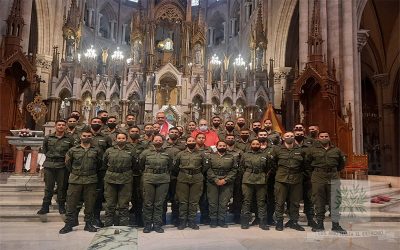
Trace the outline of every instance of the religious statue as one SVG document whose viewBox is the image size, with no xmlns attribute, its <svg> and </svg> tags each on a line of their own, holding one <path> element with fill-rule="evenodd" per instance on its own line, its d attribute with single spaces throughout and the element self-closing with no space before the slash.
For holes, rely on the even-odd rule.
<svg viewBox="0 0 400 250">
<path fill-rule="evenodd" d="M 66 60 L 70 62 L 72 62 L 74 58 L 75 44 L 75 40 L 73 36 L 72 37 L 68 37 L 68 39 L 66 39 Z"/>
<path fill-rule="evenodd" d="M 256 52 L 256 70 L 261 70 L 262 68 L 263 52 L 262 48 L 261 47 L 257 47 Z"/>
<path fill-rule="evenodd" d="M 107 64 L 108 54 L 108 48 L 102 48 L 102 61 L 103 65 L 106 65 Z"/>
<path fill-rule="evenodd" d="M 199 103 L 195 103 L 194 107 L 193 108 L 194 119 L 197 123 L 199 121 L 200 115 L 200 108 Z"/>
<path fill-rule="evenodd" d="M 196 44 L 195 47 L 195 64 L 202 64 L 202 51 L 201 46 L 200 44 Z"/>
<path fill-rule="evenodd" d="M 140 52 L 142 48 L 141 43 L 140 41 L 136 40 L 133 45 L 132 50 L 132 60 L 134 65 L 136 65 L 140 63 Z"/>
</svg>

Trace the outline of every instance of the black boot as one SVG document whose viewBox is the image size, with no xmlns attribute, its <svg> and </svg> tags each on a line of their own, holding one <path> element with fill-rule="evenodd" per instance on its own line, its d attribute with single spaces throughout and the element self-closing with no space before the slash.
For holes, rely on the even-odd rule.
<svg viewBox="0 0 400 250">
<path fill-rule="evenodd" d="M 180 220 L 179 224 L 177 228 L 179 230 L 184 230 L 186 227 L 186 220 Z"/>
<path fill-rule="evenodd" d="M 142 214 L 139 214 L 135 215 L 135 220 L 138 227 L 142 227 L 144 226 L 143 221 Z"/>
<path fill-rule="evenodd" d="M 267 224 L 270 226 L 275 226 L 276 224 L 275 220 L 272 218 L 268 218 L 267 220 Z"/>
<path fill-rule="evenodd" d="M 265 219 L 260 219 L 259 229 L 260 228 L 263 230 L 269 230 L 269 226 L 267 224 L 267 220 Z"/>
<path fill-rule="evenodd" d="M 290 227 L 292 226 L 293 222 L 294 221 L 290 220 L 286 222 L 284 226 L 285 228 Z"/>
<path fill-rule="evenodd" d="M 283 221 L 282 220 L 278 220 L 276 223 L 276 225 L 275 229 L 278 231 L 283 231 Z"/>
<path fill-rule="evenodd" d="M 218 226 L 222 227 L 223 228 L 227 228 L 228 226 L 225 221 L 226 220 L 218 220 Z"/>
<path fill-rule="evenodd" d="M 164 233 L 164 230 L 161 225 L 157 224 L 158 225 L 154 225 L 154 231 L 158 233 Z"/>
<path fill-rule="evenodd" d="M 189 221 L 188 223 L 188 227 L 194 230 L 199 230 L 199 226 L 197 225 L 195 221 Z"/>
<path fill-rule="evenodd" d="M 74 229 L 72 229 L 72 225 L 71 225 L 67 223 L 66 223 L 64 227 L 59 231 L 59 234 L 65 234 L 70 232 Z"/>
<path fill-rule="evenodd" d="M 36 213 L 40 215 L 41 215 L 49 213 L 49 204 L 44 204 L 43 202 L 41 209 Z"/>
<path fill-rule="evenodd" d="M 152 230 L 152 225 L 150 224 L 145 223 L 144 226 L 143 233 L 150 233 Z"/>
<path fill-rule="evenodd" d="M 312 217 L 308 217 L 310 218 L 307 218 L 307 225 L 313 228 L 316 226 L 316 223 Z"/>
<path fill-rule="evenodd" d="M 97 217 L 93 218 L 92 223 L 92 225 L 98 228 L 100 228 L 104 227 L 104 225 L 100 218 L 100 217 L 95 216 Z"/>
<path fill-rule="evenodd" d="M 303 227 L 299 225 L 297 221 L 293 221 L 290 226 L 290 228 L 294 229 L 298 231 L 305 231 L 305 229 Z"/>
<path fill-rule="evenodd" d="M 323 220 L 318 220 L 315 227 L 312 228 L 313 233 L 314 232 L 318 232 L 326 230 L 324 229 L 324 225 Z"/>
<path fill-rule="evenodd" d="M 210 219 L 208 215 L 201 215 L 200 220 L 200 224 L 209 225 L 210 223 Z"/>
<path fill-rule="evenodd" d="M 66 212 L 65 203 L 59 203 L 58 206 L 59 214 L 65 214 Z"/>
<path fill-rule="evenodd" d="M 84 229 L 85 231 L 92 232 L 97 232 L 97 230 L 92 224 L 89 220 L 88 222 L 86 222 Z"/>
<path fill-rule="evenodd" d="M 212 228 L 216 228 L 218 226 L 217 219 L 210 219 L 210 227 Z"/>
<path fill-rule="evenodd" d="M 340 226 L 338 222 L 332 222 L 332 231 L 342 234 L 347 234 L 347 231 Z"/>
<path fill-rule="evenodd" d="M 259 224 L 259 219 L 257 216 L 253 221 L 251 225 L 251 226 L 255 226 Z"/>
<path fill-rule="evenodd" d="M 79 225 L 78 213 L 77 212 L 73 214 L 73 220 L 71 226 L 74 227 Z"/>
<path fill-rule="evenodd" d="M 241 219 L 241 229 L 249 229 L 250 225 L 249 224 L 249 218 L 246 216 L 242 216 Z"/>
</svg>

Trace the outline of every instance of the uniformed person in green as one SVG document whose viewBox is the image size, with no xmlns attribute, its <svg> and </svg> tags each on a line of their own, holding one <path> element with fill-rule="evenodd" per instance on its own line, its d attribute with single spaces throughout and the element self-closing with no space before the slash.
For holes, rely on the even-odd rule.
<svg viewBox="0 0 400 250">
<path fill-rule="evenodd" d="M 303 173 L 305 169 L 305 161 L 306 155 L 305 151 L 294 143 L 295 140 L 293 132 L 286 132 L 283 136 L 283 145 L 274 147 L 271 153 L 271 158 L 275 163 L 277 169 L 275 177 L 275 197 L 276 201 L 275 214 L 277 220 L 276 225 L 276 230 L 281 231 L 283 230 L 283 219 L 285 202 L 289 196 L 289 222 L 287 226 L 299 231 L 304 231 L 304 228 L 298 224 L 300 202 L 302 198 L 302 187 Z"/>
<path fill-rule="evenodd" d="M 179 220 L 179 205 L 175 194 L 176 190 L 177 177 L 175 173 L 171 172 L 171 179 L 169 184 L 169 188 L 167 198 L 164 205 L 163 221 L 165 225 L 166 223 L 167 202 L 171 202 L 171 222 L 174 226 L 178 226 Z M 175 127 L 169 128 L 168 139 L 164 143 L 163 147 L 164 147 L 166 152 L 170 155 L 173 160 L 178 153 L 186 148 L 186 144 L 181 142 L 179 139 L 179 130 Z"/>
<path fill-rule="evenodd" d="M 67 119 L 67 127 L 66 131 L 67 135 L 71 137 L 73 142 L 73 145 L 78 145 L 80 140 L 80 132 L 79 132 L 77 127 L 78 123 L 76 119 L 77 118 L 72 116 Z"/>
<path fill-rule="evenodd" d="M 232 203 L 229 204 L 229 209 L 232 214 L 233 212 L 234 218 L 234 222 L 236 223 L 240 223 L 240 218 L 242 202 L 242 172 L 240 171 L 240 167 L 238 164 L 238 169 L 234 183 L 233 190 L 233 199 Z M 240 163 L 240 159 L 242 154 L 243 154 L 243 151 L 236 146 L 237 145 L 235 136 L 232 134 L 230 134 L 225 137 L 225 141 L 227 145 L 227 152 L 233 154 L 237 160 L 238 163 Z"/>
<path fill-rule="evenodd" d="M 106 173 L 104 179 L 104 196 L 106 201 L 105 216 L 105 226 L 117 225 L 114 220 L 116 209 L 118 209 L 119 219 L 119 226 L 128 226 L 129 222 L 129 214 L 128 209 L 132 194 L 132 188 L 133 170 L 137 165 L 137 159 L 134 151 L 126 145 L 127 141 L 127 134 L 118 132 L 115 145 L 105 151 L 103 158 L 103 169 L 106 169 Z"/>
<path fill-rule="evenodd" d="M 125 124 L 120 124 L 122 125 L 118 128 L 120 132 L 124 132 L 124 133 L 128 134 L 131 128 L 135 126 L 136 126 L 136 116 L 133 114 L 127 114 L 125 117 Z"/>
<path fill-rule="evenodd" d="M 261 145 L 257 138 L 251 141 L 251 150 L 243 153 L 240 165 L 241 171 L 243 171 L 242 184 L 243 199 L 241 215 L 241 229 L 248 229 L 252 213 L 251 212 L 251 206 L 253 197 L 255 196 L 257 205 L 257 212 L 259 219 L 259 227 L 264 230 L 269 230 L 267 223 L 267 210 L 266 206 L 267 186 L 267 174 L 270 167 L 268 163 L 268 159 L 260 149 Z"/>
<path fill-rule="evenodd" d="M 143 232 L 148 233 L 153 230 L 159 233 L 163 233 L 162 222 L 163 207 L 168 191 L 170 179 L 170 170 L 172 169 L 173 161 L 171 157 L 167 154 L 162 146 L 163 144 L 163 137 L 160 135 L 155 135 L 151 146 L 140 154 L 139 159 L 139 165 L 142 170 L 143 168 L 143 213 L 144 227 Z"/>
<path fill-rule="evenodd" d="M 137 168 L 133 168 L 132 195 L 131 200 L 132 206 L 130 212 L 132 214 L 134 214 L 134 221 L 132 221 L 132 224 L 136 224 L 138 226 L 143 226 L 143 220 L 142 213 L 143 201 L 142 194 L 143 192 L 141 180 L 142 176 L 142 172 Z M 140 128 L 134 125 L 130 128 L 129 133 L 130 141 L 128 145 L 138 158 L 142 151 L 148 146 L 140 139 Z"/>
<path fill-rule="evenodd" d="M 91 232 L 96 232 L 97 230 L 92 224 L 94 203 L 96 199 L 96 188 L 98 180 L 98 171 L 101 167 L 102 163 L 102 153 L 100 149 L 91 144 L 92 136 L 92 131 L 83 129 L 81 133 L 80 144 L 71 148 L 66 154 L 65 161 L 66 166 L 70 171 L 68 192 L 67 195 L 67 209 L 65 225 L 59 232 L 61 235 L 72 231 L 72 227 L 77 226 L 76 215 L 77 205 L 81 202 L 82 196 L 85 204 L 84 214 L 85 214 L 84 220 L 86 222 L 84 230 Z"/>
<path fill-rule="evenodd" d="M 234 122 L 229 120 L 225 122 L 225 129 L 221 131 L 217 131 L 217 134 L 220 140 L 225 140 L 226 136 L 229 135 L 233 135 L 235 138 L 239 137 L 239 132 L 235 129 L 235 125 Z"/>
<path fill-rule="evenodd" d="M 110 137 L 105 135 L 101 132 L 102 124 L 102 120 L 96 117 L 91 119 L 91 125 L 90 123 L 91 130 L 93 134 L 92 141 L 93 146 L 99 147 L 103 153 L 107 150 L 106 149 L 112 146 L 112 141 Z M 94 209 L 94 220 L 93 225 L 102 228 L 103 224 L 100 218 L 100 213 L 102 209 L 102 204 L 104 200 L 104 180 L 105 170 L 100 169 L 98 175 L 99 181 L 97 184 L 97 197 Z M 102 111 L 101 113 L 103 121 L 106 113 L 108 118 L 108 113 L 105 111 Z"/>
<path fill-rule="evenodd" d="M 251 126 L 252 132 L 251 130 L 249 140 L 257 139 L 258 137 L 258 132 L 263 128 L 261 128 L 262 126 L 260 121 L 253 121 L 252 124 L 252 128 Z"/>
<path fill-rule="evenodd" d="M 264 122 L 264 128 L 268 135 L 268 138 L 273 145 L 280 145 L 281 143 L 281 137 L 280 133 L 274 130 L 273 129 L 273 125 L 272 120 L 268 119 L 267 118 Z"/>
<path fill-rule="evenodd" d="M 46 156 L 46 159 L 43 165 L 44 169 L 45 192 L 41 209 L 36 214 L 45 214 L 49 213 L 49 208 L 53 196 L 55 183 L 57 183 L 58 188 L 57 199 L 60 214 L 65 214 L 66 189 L 67 185 L 66 180 L 66 175 L 69 175 L 65 165 L 65 156 L 67 152 L 73 145 L 72 139 L 66 134 L 66 121 L 62 120 L 57 120 L 55 124 L 55 132 L 46 136 L 43 142 L 43 152 Z"/>
<path fill-rule="evenodd" d="M 111 142 L 115 142 L 117 134 L 120 132 L 118 128 L 117 127 L 117 120 L 115 116 L 109 116 L 107 121 L 106 126 L 105 128 L 101 130 L 101 133 L 109 137 L 113 141 Z"/>
<path fill-rule="evenodd" d="M 227 205 L 232 196 L 233 186 L 237 171 L 237 160 L 234 155 L 227 152 L 227 144 L 223 141 L 219 141 L 216 146 L 217 152 L 210 155 L 207 164 L 207 194 L 209 206 L 210 220 L 210 227 L 214 228 L 218 226 L 225 228 L 227 227 L 226 220 L 226 215 Z"/>
<path fill-rule="evenodd" d="M 109 116 L 107 111 L 105 110 L 101 110 L 97 112 L 97 119 L 98 117 L 101 121 L 101 125 L 102 124 L 101 130 L 106 128 L 106 124 L 108 119 L 108 115 Z"/>
<path fill-rule="evenodd" d="M 250 132 L 248 128 L 242 128 L 241 132 L 240 130 L 240 135 L 235 144 L 237 148 L 241 149 L 244 153 L 245 152 L 249 150 L 250 150 L 250 139 L 249 141 L 250 136 Z"/>
<path fill-rule="evenodd" d="M 200 199 L 199 203 L 200 213 L 200 223 L 203 224 L 209 224 L 210 220 L 209 215 L 209 206 L 207 196 L 207 173 L 205 172 L 204 171 L 203 190 Z M 205 154 L 205 158 L 206 157 L 212 152 L 210 148 L 205 145 L 205 135 L 201 133 L 200 133 L 198 134 L 197 134 L 195 139 L 196 141 L 196 149 Z"/>
<path fill-rule="evenodd" d="M 146 148 L 152 143 L 154 135 L 154 131 L 153 124 L 145 124 L 144 129 L 144 134 L 142 138 L 142 142 Z"/>
<path fill-rule="evenodd" d="M 312 200 L 312 196 L 311 173 L 310 166 L 306 161 L 305 170 L 303 173 L 303 192 L 304 214 L 305 212 L 307 218 L 308 226 L 313 227 L 315 227 L 314 214 L 314 206 Z M 312 143 L 308 143 L 309 141 L 304 136 L 304 131 L 300 125 L 296 125 L 294 133 L 295 137 L 295 144 L 302 148 L 307 153 L 309 149 L 312 145 Z"/>
<path fill-rule="evenodd" d="M 187 148 L 183 151 L 178 153 L 175 159 L 174 165 L 174 169 L 178 174 L 177 179 L 176 192 L 179 203 L 179 224 L 178 229 L 182 230 L 188 226 L 193 229 L 198 230 L 199 228 L 195 221 L 199 202 L 203 187 L 203 180 L 204 164 L 206 159 L 204 154 L 196 148 L 196 140 L 192 137 L 188 137 L 187 142 L 186 140 Z"/>
<path fill-rule="evenodd" d="M 311 175 L 312 191 L 312 195 L 315 207 L 317 221 L 317 225 L 311 231 L 324 231 L 324 223 L 326 209 L 325 206 L 328 202 L 331 206 L 332 231 L 344 234 L 348 233 L 339 224 L 340 215 L 339 208 L 341 200 L 340 192 L 340 183 L 339 172 L 345 167 L 345 158 L 343 153 L 341 150 L 330 143 L 330 137 L 328 132 L 321 131 L 318 136 L 318 140 L 309 151 L 308 156 L 308 160 L 313 170 Z"/>
<path fill-rule="evenodd" d="M 219 116 L 215 116 L 213 117 L 212 117 L 211 121 L 212 127 L 211 125 L 210 130 L 214 131 L 219 137 L 219 134 L 223 133 L 224 131 L 222 127 L 221 126 L 221 118 Z"/>
<path fill-rule="evenodd" d="M 275 170 L 274 168 L 270 168 L 267 174 L 267 196 L 266 200 L 267 206 L 267 224 L 271 226 L 275 226 L 275 221 L 273 217 L 275 210 L 275 188 L 274 190 L 275 182 Z M 267 159 L 270 155 L 273 149 L 274 145 L 273 146 L 268 138 L 268 134 L 264 129 L 260 129 L 262 130 L 259 130 L 257 136 L 260 143 L 260 149 L 267 157 Z M 252 225 L 256 225 L 258 222 L 258 218 L 256 217 L 257 218 L 253 221 Z"/>
<path fill-rule="evenodd" d="M 77 122 L 77 124 L 75 128 L 76 128 L 77 132 L 79 132 L 79 134 L 82 129 L 83 131 L 83 129 L 88 127 L 87 124 L 83 123 L 81 120 L 81 115 L 79 111 L 74 110 L 74 111 L 71 112 L 70 117 L 75 117 L 75 118 Z M 79 145 L 79 142 L 78 143 Z"/>
</svg>

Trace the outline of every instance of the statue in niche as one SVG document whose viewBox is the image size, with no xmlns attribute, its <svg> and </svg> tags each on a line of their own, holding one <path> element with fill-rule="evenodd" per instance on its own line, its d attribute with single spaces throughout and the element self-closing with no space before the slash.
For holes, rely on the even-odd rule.
<svg viewBox="0 0 400 250">
<path fill-rule="evenodd" d="M 196 44 L 195 49 L 195 64 L 202 64 L 202 51 L 201 46 L 200 44 Z"/>
<path fill-rule="evenodd" d="M 218 114 L 218 105 L 215 103 L 213 103 L 212 106 L 212 113 L 214 114 Z"/>
<path fill-rule="evenodd" d="M 134 114 L 136 116 L 138 116 L 139 112 L 139 105 L 135 100 L 131 100 L 129 104 L 128 111 L 129 109 L 129 113 Z M 137 99 L 139 99 L 138 97 Z M 135 98 L 136 100 L 136 97 Z"/>
<path fill-rule="evenodd" d="M 69 37 L 68 38 L 66 41 L 66 60 L 70 62 L 72 62 L 74 59 L 75 44 L 75 40 L 73 36 Z"/>
<path fill-rule="evenodd" d="M 164 51 L 173 51 L 173 41 L 169 38 L 168 38 L 164 40 Z"/>
<path fill-rule="evenodd" d="M 199 103 L 196 102 L 193 108 L 194 119 L 197 123 L 199 121 L 201 108 L 200 109 Z"/>
<path fill-rule="evenodd" d="M 91 105 L 89 100 L 86 100 L 85 104 L 86 105 L 82 107 L 82 113 L 84 118 L 83 122 L 87 124 L 89 120 L 90 116 L 90 107 Z"/>
<path fill-rule="evenodd" d="M 262 67 L 263 51 L 261 47 L 257 47 L 256 52 L 256 70 L 261 70 L 262 68 Z"/>
<path fill-rule="evenodd" d="M 102 61 L 103 65 L 106 65 L 107 64 L 108 54 L 108 48 L 103 48 L 102 51 Z"/>
<path fill-rule="evenodd" d="M 140 53 L 141 49 L 142 51 L 142 45 L 140 41 L 136 40 L 133 45 L 132 51 L 132 55 L 133 59 L 132 57 L 133 64 L 138 64 L 141 62 Z"/>
</svg>

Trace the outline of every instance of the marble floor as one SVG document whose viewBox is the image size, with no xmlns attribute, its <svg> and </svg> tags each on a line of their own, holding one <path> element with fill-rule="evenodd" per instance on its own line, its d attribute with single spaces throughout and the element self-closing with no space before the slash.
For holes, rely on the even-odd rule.
<svg viewBox="0 0 400 250">
<path fill-rule="evenodd" d="M 331 234 L 330 229 L 323 234 L 312 233 L 310 228 L 306 227 L 306 232 L 298 232 L 291 229 L 285 229 L 282 233 L 273 229 L 269 231 L 263 231 L 256 227 L 245 230 L 241 230 L 239 225 L 232 225 L 226 229 L 220 228 L 212 229 L 207 226 L 201 226 L 199 231 L 187 229 L 181 231 L 166 225 L 164 235 L 153 232 L 149 234 L 143 234 L 139 229 L 138 234 L 138 248 L 147 250 L 154 249 L 172 250 L 201 249 L 227 249 L 231 250 L 252 249 L 308 249 L 322 249 L 326 250 L 349 249 L 383 249 L 388 250 L 399 249 L 400 241 L 400 222 L 369 222 L 367 223 L 358 223 L 351 225 L 351 236 L 340 236 Z M 65 235 L 59 235 L 58 232 L 64 223 L 56 222 L 45 223 L 35 222 L 24 223 L 20 222 L 0 222 L 0 250 L 17 250 L 21 249 L 38 250 L 85 250 L 99 238 L 99 234 L 83 231 L 83 225 L 78 226 L 73 232 Z M 128 248 L 118 248 L 118 244 L 113 243 L 100 249 L 130 249 Z M 350 224 L 343 223 L 344 227 L 349 230 Z M 328 221 L 325 226 L 328 230 L 331 226 Z M 136 236 L 136 231 L 131 233 Z M 103 235 L 108 233 L 102 231 Z M 131 249 L 135 249 L 133 244 Z"/>
</svg>

